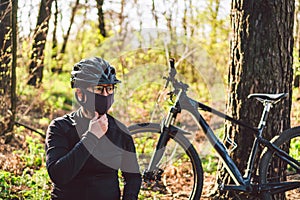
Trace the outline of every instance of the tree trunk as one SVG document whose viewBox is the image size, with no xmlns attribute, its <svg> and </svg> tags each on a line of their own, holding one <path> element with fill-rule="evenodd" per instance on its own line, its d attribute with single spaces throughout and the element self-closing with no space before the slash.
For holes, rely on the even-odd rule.
<svg viewBox="0 0 300 200">
<path fill-rule="evenodd" d="M 12 58 L 11 77 L 11 110 L 12 114 L 11 119 L 12 122 L 9 128 L 10 131 L 12 131 L 14 127 L 15 118 L 16 110 L 17 97 L 16 96 L 16 77 L 17 57 L 17 24 L 18 4 L 18 0 L 13 0 L 12 3 L 12 11 L 11 18 L 12 26 L 11 24 L 12 30 Z"/>
<path fill-rule="evenodd" d="M 254 1 L 240 0 L 232 0 L 231 21 L 234 35 L 231 44 L 231 62 L 229 68 L 229 88 L 230 92 L 227 104 L 227 110 L 228 114 L 239 120 L 246 122 L 252 126 L 258 126 L 263 107 L 261 103 L 259 103 L 253 99 L 247 99 L 247 96 L 252 93 L 289 93 L 289 98 L 277 104 L 270 112 L 266 129 L 263 134 L 265 138 L 269 139 L 290 127 L 290 115 L 292 95 L 292 85 L 293 73 L 292 69 L 293 55 L 293 37 L 294 1 L 286 0 L 271 1 L 267 0 L 258 0 Z M 235 141 L 238 146 L 231 156 L 243 174 L 247 164 L 247 160 L 254 137 L 249 129 L 237 125 L 231 124 L 228 122 L 225 127 L 225 131 L 228 137 Z M 219 178 L 226 184 L 232 182 L 232 180 L 224 169 L 220 169 Z M 229 198 L 232 194 L 227 194 L 221 198 Z"/>
<path fill-rule="evenodd" d="M 58 62 L 58 43 L 56 33 L 57 35 L 58 18 L 59 11 L 58 10 L 58 4 L 57 0 L 54 0 L 55 10 L 54 17 L 54 21 L 53 23 L 54 27 L 52 35 L 52 42 L 51 63 L 51 70 L 52 72 L 56 72 L 60 73 L 62 69 L 59 67 Z"/>
<path fill-rule="evenodd" d="M 158 16 L 156 12 L 158 11 L 156 11 L 155 0 L 152 0 L 152 10 L 151 11 L 155 21 L 155 27 L 158 28 Z"/>
<path fill-rule="evenodd" d="M 3 0 L 5 1 L 1 1 L 0 8 L 0 54 L 1 58 L 0 73 L 1 74 L 0 79 L 0 95 L 8 94 L 9 92 L 7 85 L 7 83 L 9 83 L 10 72 L 9 68 L 9 64 L 11 60 L 11 51 L 9 50 L 11 46 L 11 21 L 10 17 L 12 8 L 9 0 Z"/>
<path fill-rule="evenodd" d="M 298 96 L 296 97 L 297 101 L 300 100 L 300 92 L 299 94 L 300 88 L 300 65 L 299 67 L 300 59 L 300 21 L 298 17 L 300 13 L 300 4 L 299 0 L 298 0 L 296 4 L 295 11 L 294 30 L 294 37 L 295 43 L 294 47 L 295 55 L 297 55 L 293 58 L 295 59 L 294 64 L 294 71 L 295 69 L 294 75 L 294 79 L 293 86 L 296 88 L 298 88 Z"/>
<path fill-rule="evenodd" d="M 104 0 L 96 0 L 97 4 L 98 14 L 98 20 L 99 24 L 98 25 L 100 32 L 100 34 L 104 37 L 106 37 L 107 36 L 105 28 L 104 16 L 103 7 Z"/>
<path fill-rule="evenodd" d="M 41 2 L 38 16 L 37 23 L 35 31 L 34 40 L 32 48 L 31 62 L 29 66 L 29 70 L 30 76 L 28 83 L 28 84 L 33 86 L 37 86 L 37 82 L 41 84 L 43 76 L 44 58 L 44 52 L 46 41 L 51 13 L 51 7 L 53 0 L 41 0 Z"/>
<path fill-rule="evenodd" d="M 54 67 L 52 67 L 52 72 L 54 72 L 61 73 L 63 70 L 63 57 L 65 53 L 67 45 L 71 30 L 73 23 L 74 23 L 75 15 L 79 7 L 79 0 L 76 0 L 74 7 L 73 6 L 70 20 L 70 23 L 66 34 L 65 34 L 63 38 L 63 42 L 62 47 L 59 54 L 56 58 L 56 63 L 58 64 Z"/>
<path fill-rule="evenodd" d="M 71 19 L 70 17 L 70 22 L 66 35 L 64 37 L 62 48 L 60 52 L 62 54 L 64 54 L 66 49 L 67 44 L 69 36 L 70 36 L 70 32 L 73 24 L 76 12 L 78 10 L 79 4 L 79 0 L 76 0 L 74 7 L 72 8 Z"/>
<path fill-rule="evenodd" d="M 11 35 L 12 31 L 11 26 L 11 11 L 12 7 L 10 1 L 11 0 L 2 0 L 0 4 L 0 58 L 1 62 L 0 69 L 0 123 L 0 136 L 12 130 L 13 124 L 10 100 L 11 96 L 10 97 L 11 91 L 11 78 L 10 80 L 11 72 L 11 55 L 12 57 L 11 50 L 11 43 L 12 45 Z"/>
</svg>

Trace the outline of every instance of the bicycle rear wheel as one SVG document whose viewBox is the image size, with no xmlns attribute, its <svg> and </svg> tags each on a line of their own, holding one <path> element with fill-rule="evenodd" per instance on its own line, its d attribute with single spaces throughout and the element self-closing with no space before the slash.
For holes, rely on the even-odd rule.
<svg viewBox="0 0 300 200">
<path fill-rule="evenodd" d="M 170 134 L 171 138 L 168 142 L 166 147 L 165 147 L 163 156 L 157 167 L 159 169 L 154 172 L 149 173 L 155 173 L 155 180 L 149 180 L 147 174 L 143 173 L 147 168 L 150 162 L 152 155 L 155 150 L 160 134 L 160 124 L 148 123 L 150 124 L 139 124 L 131 126 L 129 128 L 135 142 L 138 160 L 143 178 L 142 188 L 139 195 L 139 199 L 174 199 L 178 200 L 182 199 L 199 200 L 201 195 L 203 183 L 203 171 L 200 159 L 193 145 L 181 134 L 179 129 L 175 128 Z"/>
<path fill-rule="evenodd" d="M 297 188 L 285 192 L 278 189 L 274 191 L 270 191 L 262 192 L 261 196 L 263 200 L 283 199 L 285 196 L 285 199 L 298 199 L 300 195 L 300 173 L 298 168 L 298 170 L 291 166 L 281 159 L 274 153 L 270 149 L 263 154 L 260 164 L 259 173 L 260 183 L 264 184 L 267 183 L 275 183 L 290 182 L 294 182 Z M 289 129 L 285 131 L 273 140 L 272 141 L 275 145 L 279 147 L 289 154 L 292 157 L 300 163 L 300 126 L 295 128 Z"/>
</svg>

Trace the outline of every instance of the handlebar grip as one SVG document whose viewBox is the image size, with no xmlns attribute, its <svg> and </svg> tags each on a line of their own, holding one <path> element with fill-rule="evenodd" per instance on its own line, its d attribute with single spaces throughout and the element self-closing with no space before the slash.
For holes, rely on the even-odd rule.
<svg viewBox="0 0 300 200">
<path fill-rule="evenodd" d="M 173 70 L 175 67 L 175 59 L 174 58 L 170 58 L 169 60 L 170 66 Z"/>
<path fill-rule="evenodd" d="M 169 61 L 170 66 L 169 75 L 170 78 L 174 78 L 177 73 L 176 69 L 175 68 L 175 59 L 174 58 L 170 58 Z"/>
</svg>

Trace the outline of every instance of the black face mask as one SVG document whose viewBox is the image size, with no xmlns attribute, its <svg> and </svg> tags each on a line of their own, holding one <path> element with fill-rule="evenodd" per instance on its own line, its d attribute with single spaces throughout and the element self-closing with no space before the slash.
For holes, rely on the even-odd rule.
<svg viewBox="0 0 300 200">
<path fill-rule="evenodd" d="M 114 94 L 111 94 L 107 96 L 105 96 L 98 94 L 93 93 L 85 89 L 81 89 L 83 98 L 80 101 L 76 93 L 75 92 L 75 96 L 79 104 L 84 108 L 90 112 L 93 113 L 96 111 L 100 115 L 106 114 L 112 105 L 114 101 Z"/>
</svg>

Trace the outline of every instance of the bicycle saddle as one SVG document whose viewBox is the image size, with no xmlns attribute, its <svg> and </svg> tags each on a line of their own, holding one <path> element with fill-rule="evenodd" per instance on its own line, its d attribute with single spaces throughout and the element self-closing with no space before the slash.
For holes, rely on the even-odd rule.
<svg viewBox="0 0 300 200">
<path fill-rule="evenodd" d="M 257 98 L 261 100 L 277 101 L 279 101 L 288 96 L 288 93 L 271 94 L 258 93 L 254 93 L 249 95 L 248 96 L 249 99 L 253 98 Z"/>
</svg>

